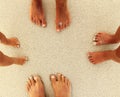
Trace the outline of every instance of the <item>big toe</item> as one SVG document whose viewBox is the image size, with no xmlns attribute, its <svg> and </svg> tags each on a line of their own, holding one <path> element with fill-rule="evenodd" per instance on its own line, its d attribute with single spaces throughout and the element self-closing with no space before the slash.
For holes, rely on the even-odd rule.
<svg viewBox="0 0 120 97">
<path fill-rule="evenodd" d="M 43 84 L 43 83 L 40 76 L 38 75 L 34 75 L 34 79 L 36 83 L 38 83 Z"/>
<path fill-rule="evenodd" d="M 50 78 L 52 85 L 56 83 L 57 80 L 56 75 L 52 74 L 51 73 Z"/>
<path fill-rule="evenodd" d="M 42 19 L 42 27 L 46 27 L 47 25 L 47 23 L 45 19 Z"/>
</svg>

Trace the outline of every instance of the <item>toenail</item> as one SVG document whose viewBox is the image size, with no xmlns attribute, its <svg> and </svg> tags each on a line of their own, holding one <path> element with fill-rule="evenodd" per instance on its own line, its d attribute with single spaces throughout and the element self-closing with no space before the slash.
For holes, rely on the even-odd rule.
<svg viewBox="0 0 120 97">
<path fill-rule="evenodd" d="M 42 27 L 46 27 L 46 24 L 43 24 Z"/>
<path fill-rule="evenodd" d="M 53 75 L 51 75 L 51 78 L 55 78 L 55 76 Z"/>
<path fill-rule="evenodd" d="M 38 79 L 35 75 L 34 79 L 37 80 Z"/>
<path fill-rule="evenodd" d="M 17 44 L 17 48 L 20 48 L 20 44 Z"/>
<path fill-rule="evenodd" d="M 31 80 L 32 78 L 32 76 L 28 78 Z"/>
<path fill-rule="evenodd" d="M 93 42 L 94 41 L 97 39 L 93 38 Z"/>
<path fill-rule="evenodd" d="M 93 45 L 97 45 L 97 43 L 95 42 L 93 42 Z"/>
<path fill-rule="evenodd" d="M 59 30 L 61 29 L 57 29 L 57 32 L 61 31 Z"/>
<path fill-rule="evenodd" d="M 28 61 L 28 57 L 25 57 L 25 60 Z"/>
</svg>

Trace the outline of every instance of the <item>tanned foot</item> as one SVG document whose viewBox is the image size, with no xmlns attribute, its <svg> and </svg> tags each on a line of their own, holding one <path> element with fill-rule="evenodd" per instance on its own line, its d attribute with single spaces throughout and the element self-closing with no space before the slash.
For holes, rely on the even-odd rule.
<svg viewBox="0 0 120 97">
<path fill-rule="evenodd" d="M 46 27 L 47 23 L 46 24 L 45 16 L 42 5 L 42 0 L 32 0 L 31 8 L 30 12 L 31 11 L 30 13 L 31 21 L 34 23 L 43 27 Z"/>
<path fill-rule="evenodd" d="M 58 74 L 54 75 L 52 74 L 50 77 L 51 82 L 54 92 L 55 97 L 70 97 L 71 95 L 71 84 L 69 80 L 63 75 L 62 74 Z"/>
<path fill-rule="evenodd" d="M 119 40 L 115 37 L 116 36 L 108 33 L 102 32 L 99 33 L 96 34 L 98 35 L 96 35 L 94 40 L 93 40 L 95 45 L 99 45 L 112 44 L 120 42 L 120 40 Z"/>
<path fill-rule="evenodd" d="M 112 60 L 120 63 L 120 56 L 119 58 L 116 54 L 116 50 L 113 51 L 111 50 L 107 51 L 95 52 L 89 52 L 88 54 L 88 58 L 91 63 L 96 64 L 109 60 Z"/>
<path fill-rule="evenodd" d="M 67 6 L 67 0 L 56 0 L 56 29 L 58 32 L 64 29 L 68 26 L 69 26 L 70 22 L 70 17 L 69 12 Z"/>
<path fill-rule="evenodd" d="M 19 48 L 20 47 L 20 43 L 18 39 L 15 37 L 11 37 L 13 38 L 8 39 L 8 45 L 12 45 L 11 46 Z"/>
<path fill-rule="evenodd" d="M 0 33 L 0 42 L 6 45 L 7 45 L 19 48 L 20 47 L 20 43 L 18 39 L 16 37 L 8 38 L 1 32 Z"/>
<path fill-rule="evenodd" d="M 21 65 L 25 64 L 26 61 L 28 61 L 28 57 L 24 56 L 26 57 L 14 58 L 13 57 L 14 63 L 15 64 Z"/>
<path fill-rule="evenodd" d="M 43 83 L 40 77 L 38 76 L 34 76 L 30 77 L 27 83 L 27 90 L 29 97 L 45 97 L 45 92 Z"/>
</svg>

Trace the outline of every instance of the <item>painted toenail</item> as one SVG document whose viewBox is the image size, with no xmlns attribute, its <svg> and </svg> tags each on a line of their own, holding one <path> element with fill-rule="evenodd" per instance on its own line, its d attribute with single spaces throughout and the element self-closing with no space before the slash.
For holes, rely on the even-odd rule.
<svg viewBox="0 0 120 97">
<path fill-rule="evenodd" d="M 93 41 L 93 45 L 96 45 L 98 43 L 94 42 Z"/>
<path fill-rule="evenodd" d="M 37 80 L 38 79 L 35 75 L 34 79 Z"/>
<path fill-rule="evenodd" d="M 59 30 L 61 29 L 57 29 L 57 32 L 61 31 Z"/>
<path fill-rule="evenodd" d="M 53 74 L 51 77 L 52 79 L 56 77 L 54 76 Z"/>
<path fill-rule="evenodd" d="M 20 48 L 20 44 L 17 44 L 17 48 Z"/>
<path fill-rule="evenodd" d="M 93 42 L 94 41 L 97 39 L 93 38 Z"/>
<path fill-rule="evenodd" d="M 44 25 L 43 23 L 42 27 L 46 27 L 45 23 Z"/>
<path fill-rule="evenodd" d="M 28 78 L 31 80 L 32 78 L 32 76 Z"/>
<path fill-rule="evenodd" d="M 28 57 L 25 57 L 25 60 L 28 61 Z"/>
</svg>

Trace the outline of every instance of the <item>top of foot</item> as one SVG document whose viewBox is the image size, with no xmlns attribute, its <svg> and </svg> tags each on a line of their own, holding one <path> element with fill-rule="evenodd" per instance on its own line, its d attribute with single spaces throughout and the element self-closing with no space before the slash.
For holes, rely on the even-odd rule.
<svg viewBox="0 0 120 97">
<path fill-rule="evenodd" d="M 29 97 L 45 97 L 45 95 L 44 86 L 42 81 L 40 77 L 41 76 L 36 75 L 35 76 L 31 76 L 28 80 L 27 85 L 27 91 L 29 95 Z"/>
<path fill-rule="evenodd" d="M 56 0 L 56 28 L 57 32 L 59 32 L 66 28 L 68 25 L 69 27 L 70 21 L 70 17 L 69 12 L 67 6 L 67 0 Z"/>
<path fill-rule="evenodd" d="M 109 44 L 118 43 L 119 41 L 114 37 L 116 36 L 105 32 L 99 32 L 101 33 L 97 33 L 95 36 L 94 40 L 93 40 L 95 45 L 102 45 Z"/>
<path fill-rule="evenodd" d="M 32 0 L 31 8 L 30 13 L 30 17 L 32 22 L 43 27 L 46 27 L 47 25 L 45 18 L 45 16 L 42 5 L 42 0 Z"/>
<path fill-rule="evenodd" d="M 71 91 L 71 84 L 69 80 L 63 75 L 59 73 L 58 74 L 54 75 L 56 74 L 52 74 L 50 77 L 51 83 L 54 91 L 55 97 L 70 97 Z"/>
</svg>

